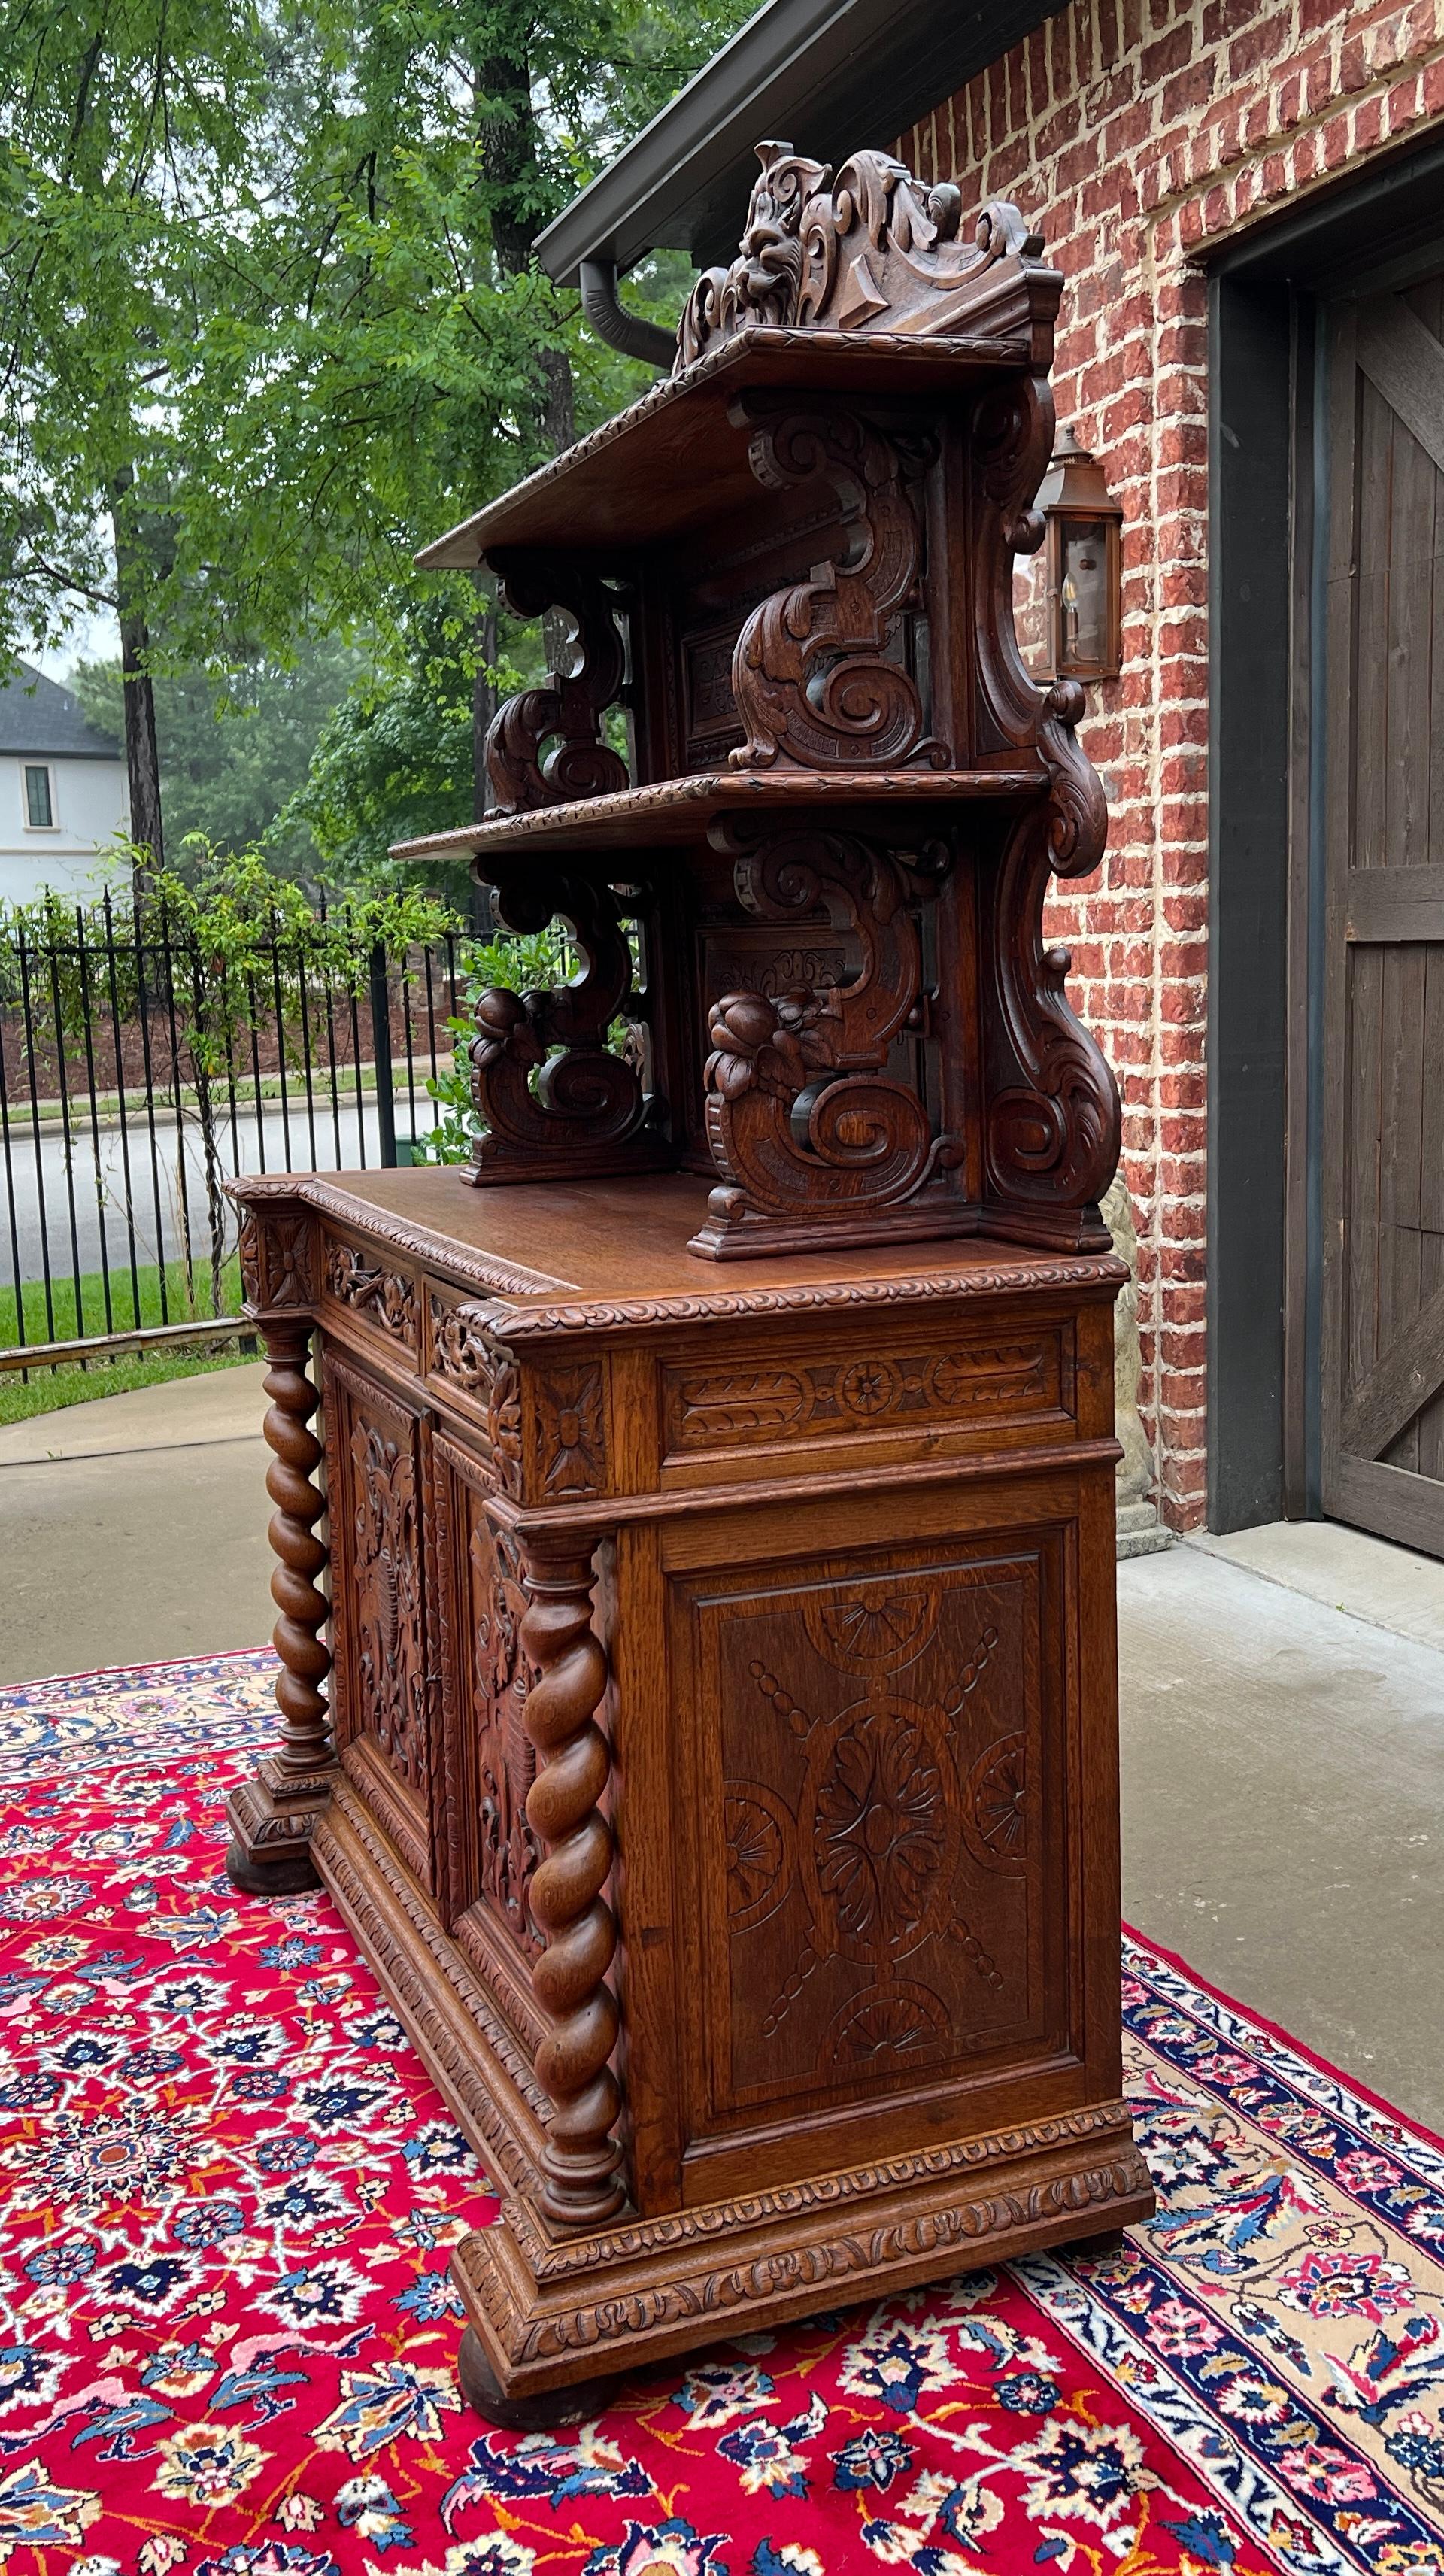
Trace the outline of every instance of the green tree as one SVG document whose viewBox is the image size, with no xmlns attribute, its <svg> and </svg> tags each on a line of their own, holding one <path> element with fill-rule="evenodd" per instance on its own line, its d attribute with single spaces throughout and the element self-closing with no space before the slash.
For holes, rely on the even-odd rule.
<svg viewBox="0 0 1444 2576">
<path fill-rule="evenodd" d="M 6 641 L 55 642 L 85 606 L 110 605 L 119 623 L 132 832 L 157 866 L 164 850 L 151 668 L 158 633 L 173 657 L 205 658 L 214 650 L 224 588 L 187 540 L 205 449 L 188 451 L 177 435 L 183 389 L 204 375 L 207 332 L 237 292 L 232 243 L 256 213 L 250 175 L 268 104 L 267 36 L 249 0 L 4 0 L 0 8 L 0 566 L 6 589 Z"/>
<path fill-rule="evenodd" d="M 282 819 L 306 779 L 327 723 L 353 686 L 370 677 L 370 658 L 360 647 L 334 641 L 303 644 L 288 666 L 263 655 L 225 676 L 194 669 L 156 676 L 153 684 L 161 792 L 174 868 L 184 878 L 193 875 L 192 835 L 231 851 L 263 846 L 274 868 L 289 878 L 311 877 L 317 873 L 317 850 L 304 818 Z M 117 733 L 123 722 L 123 680 L 118 660 L 79 664 L 69 681 L 92 720 Z"/>
</svg>

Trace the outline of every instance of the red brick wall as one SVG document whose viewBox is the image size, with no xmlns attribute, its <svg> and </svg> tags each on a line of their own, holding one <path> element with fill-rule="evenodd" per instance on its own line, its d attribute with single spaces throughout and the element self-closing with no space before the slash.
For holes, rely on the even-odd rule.
<svg viewBox="0 0 1444 2576">
<path fill-rule="evenodd" d="M 1082 738 L 1103 775 L 1111 809 L 1110 844 L 1099 876 L 1056 900 L 1049 929 L 1073 948 L 1075 1003 L 1110 1053 L 1124 1097 L 1124 1169 L 1139 1218 L 1144 1417 L 1154 1441 L 1162 1512 L 1177 1527 L 1202 1520 L 1205 1470 L 1205 1013 L 1207 887 L 1206 284 L 1199 253 L 1444 115 L 1444 0 L 1374 10 L 1318 0 L 1078 0 L 911 131 L 899 153 L 924 179 L 956 178 L 966 207 L 1009 196 L 1035 221 L 1066 280 L 1054 375 L 1058 414 L 1103 461 L 1125 511 L 1122 678 L 1093 690 Z"/>
</svg>

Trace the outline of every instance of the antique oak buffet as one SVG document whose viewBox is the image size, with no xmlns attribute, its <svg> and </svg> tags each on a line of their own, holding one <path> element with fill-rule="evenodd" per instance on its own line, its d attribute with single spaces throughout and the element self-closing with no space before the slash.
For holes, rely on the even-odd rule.
<svg viewBox="0 0 1444 2576">
<path fill-rule="evenodd" d="M 411 848 L 467 850 L 512 930 L 566 923 L 580 972 L 557 991 L 484 995 L 473 1054 L 480 1133 L 473 1167 L 238 1182 L 247 1304 L 268 1342 L 281 1740 L 231 1799 L 231 1875 L 255 1891 L 327 1884 L 503 2196 L 502 2219 L 458 2248 L 467 2396 L 499 2422 L 567 2421 L 597 2406 L 607 2376 L 690 2346 L 1060 2240 L 1112 2232 L 1152 2206 L 1120 2093 L 1111 1307 L 1122 1274 L 1096 1210 L 1118 1154 L 1114 1084 L 1062 994 L 1068 958 L 1041 938 L 1047 879 L 1098 863 L 1105 805 L 1074 737 L 1082 691 L 1029 678 L 1012 636 L 1012 560 L 1042 536 L 1031 503 L 1051 451 L 1050 345 L 1061 282 L 1013 207 L 992 204 L 962 239 L 957 196 L 866 152 L 838 173 L 768 144 L 739 260 L 697 283 L 672 377 L 421 557 L 494 570 L 517 614 L 565 613 L 574 667 L 502 707 L 487 743 L 494 810 L 472 830 Z"/>
</svg>

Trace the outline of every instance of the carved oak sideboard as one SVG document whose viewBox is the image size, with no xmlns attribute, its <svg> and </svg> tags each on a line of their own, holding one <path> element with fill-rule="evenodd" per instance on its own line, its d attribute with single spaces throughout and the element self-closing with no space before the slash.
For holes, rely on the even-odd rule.
<svg viewBox="0 0 1444 2576">
<path fill-rule="evenodd" d="M 495 812 L 415 854 L 466 849 L 512 930 L 566 923 L 579 971 L 550 991 L 485 993 L 472 1057 L 479 1135 L 471 1167 L 238 1182 L 247 1306 L 268 1342 L 282 1737 L 232 1799 L 231 1875 L 248 1889 L 327 1884 L 504 2197 L 501 2218 L 457 2251 L 467 2395 L 498 2422 L 560 2421 L 594 2408 L 607 2375 L 673 2351 L 1145 2216 L 1152 2199 L 1120 2095 L 1112 1303 L 1124 1275 L 1097 1210 L 1117 1159 L 1117 1094 L 1040 932 L 1048 877 L 1097 864 L 1105 806 L 1074 735 L 1082 693 L 1029 679 L 1012 638 L 1011 560 L 1042 533 L 1030 504 L 1052 445 L 1048 357 L 1061 282 L 1012 208 L 991 206 L 963 242 L 956 198 L 867 153 L 838 174 L 769 144 L 738 263 L 699 282 L 670 380 L 430 551 L 432 562 L 492 566 L 518 614 L 565 610 L 578 638 L 574 666 L 502 707 L 487 745 Z"/>
</svg>

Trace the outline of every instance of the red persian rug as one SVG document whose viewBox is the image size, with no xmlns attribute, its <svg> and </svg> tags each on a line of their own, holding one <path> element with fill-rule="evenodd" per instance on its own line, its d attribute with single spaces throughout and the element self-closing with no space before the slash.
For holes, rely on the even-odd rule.
<svg viewBox="0 0 1444 2576">
<path fill-rule="evenodd" d="M 270 1726 L 270 1656 L 256 1654 L 0 1690 L 0 2299 L 0 2569 L 24 2576 L 802 2576 L 892 2567 L 937 2576 L 1047 2569 L 1069 2576 L 1407 2576 L 1444 2570 L 1444 2148 L 1140 1940 L 1127 1948 L 1130 2080 L 1162 2207 L 1119 2256 L 1031 2259 L 776 2334 L 746 2335 L 636 2381 L 601 2421 L 557 2437 L 489 2433 L 461 2406 L 447 2247 L 488 2209 L 488 2187 L 324 1896 L 272 1906 L 236 1895 L 222 1871 L 224 1789 Z"/>
</svg>

